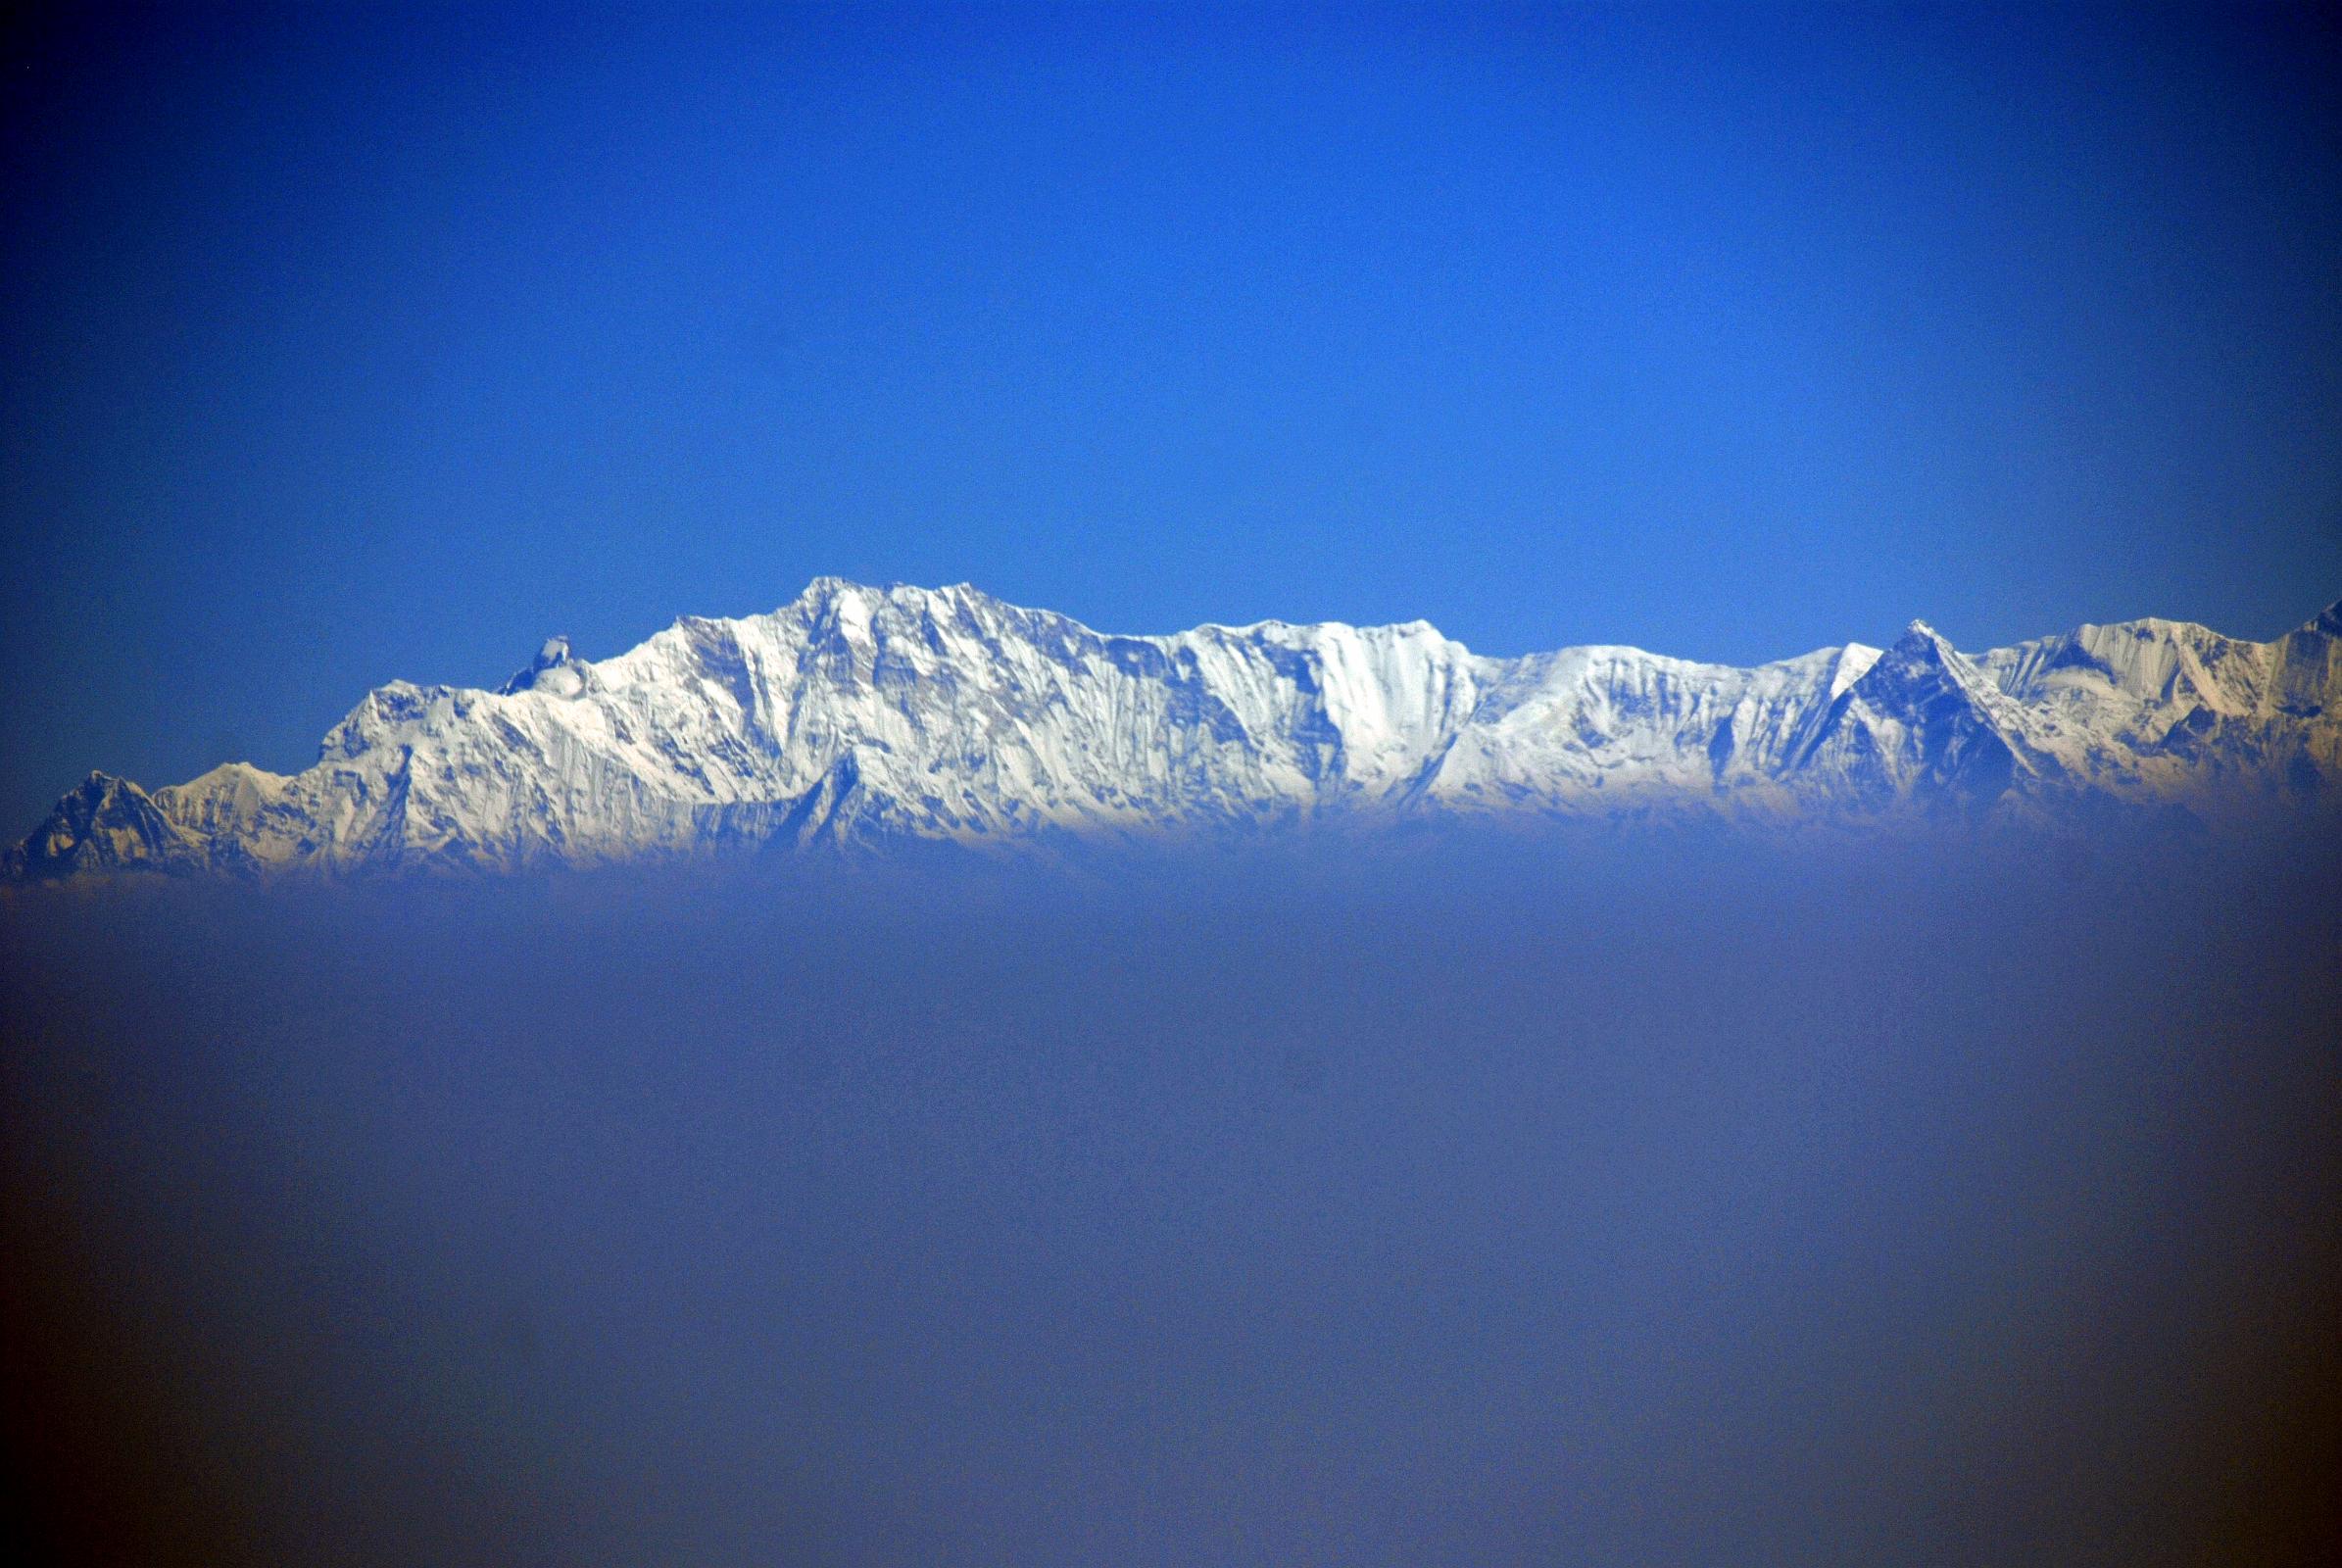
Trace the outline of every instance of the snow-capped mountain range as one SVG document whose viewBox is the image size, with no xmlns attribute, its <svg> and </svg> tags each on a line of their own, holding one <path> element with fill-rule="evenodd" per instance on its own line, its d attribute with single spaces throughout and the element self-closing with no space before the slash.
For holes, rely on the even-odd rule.
<svg viewBox="0 0 2342 1568">
<path fill-rule="evenodd" d="M 1704 819 L 1777 828 L 1857 828 L 1926 819 L 2054 824 L 2129 811 L 2181 812 L 2206 823 L 2342 804 L 2342 603 L 2269 644 L 2159 618 L 2094 626 L 1970 656 L 1918 620 L 1887 650 L 1851 644 L 1751 668 L 1690 662 L 1622 647 L 1582 647 L 1513 659 L 1481 658 L 1426 623 L 1208 626 L 1165 636 L 1115 636 L 963 586 L 874 588 L 824 577 L 775 612 L 731 620 L 685 617 L 618 658 L 582 661 L 559 637 L 497 690 L 390 683 L 369 693 L 324 739 L 315 765 L 287 776 L 236 761 L 154 792 L 95 772 L 5 859 L 12 880 L 132 870 L 253 873 L 584 864 L 922 839 L 1008 850 L 1254 832 L 1280 826 L 1376 827 L 1404 821 L 1505 818 Z"/>
</svg>

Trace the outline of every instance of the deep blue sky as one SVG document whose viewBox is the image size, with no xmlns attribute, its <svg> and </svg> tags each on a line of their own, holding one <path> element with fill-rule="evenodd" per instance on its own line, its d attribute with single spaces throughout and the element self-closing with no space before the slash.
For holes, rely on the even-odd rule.
<svg viewBox="0 0 2342 1568">
<path fill-rule="evenodd" d="M 1261 618 L 1429 619 L 1488 653 L 1611 640 L 1741 662 L 1895 631 L 1917 613 L 1972 648 L 2091 620 L 2158 612 L 2273 636 L 2342 591 L 2342 45 L 2303 14 L 1572 10 L 1556 16 L 1058 13 L 366 13 L 73 15 L 6 36 L 0 244 L 0 816 L 17 832 L 91 765 L 166 783 L 231 756 L 288 769 L 372 682 L 496 680 L 554 630 L 606 657 L 681 614 L 765 611 L 819 573 L 978 585 L 1118 631 Z"/>
</svg>

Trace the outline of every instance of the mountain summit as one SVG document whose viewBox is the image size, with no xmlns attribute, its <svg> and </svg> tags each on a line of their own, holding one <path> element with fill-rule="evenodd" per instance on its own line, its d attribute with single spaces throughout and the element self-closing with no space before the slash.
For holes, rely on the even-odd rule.
<svg viewBox="0 0 2342 1568">
<path fill-rule="evenodd" d="M 2237 641 L 2188 623 L 2152 619 L 2093 626 L 1971 657 L 1919 621 L 1885 651 L 1850 644 L 1749 669 L 1684 662 L 1627 648 L 1591 646 L 1506 660 L 1478 657 L 1427 624 L 1204 626 L 1167 636 L 1107 636 L 1053 612 L 1013 607 L 972 588 L 867 587 L 825 576 L 770 615 L 684 619 L 612 660 L 581 661 L 559 636 L 496 691 L 394 682 L 369 693 L 324 739 L 316 764 L 288 777 L 237 762 L 156 792 L 94 773 L 5 859 L 16 880 L 102 873 L 531 867 L 919 839 L 1006 848 L 1257 831 L 1282 825 L 1524 816 L 1860 826 L 1918 818 L 2055 822 L 2074 810 L 2178 808 L 2208 820 L 2258 809 L 2329 806 L 2342 796 L 2342 624 L 2332 610 L 2270 644 Z"/>
</svg>

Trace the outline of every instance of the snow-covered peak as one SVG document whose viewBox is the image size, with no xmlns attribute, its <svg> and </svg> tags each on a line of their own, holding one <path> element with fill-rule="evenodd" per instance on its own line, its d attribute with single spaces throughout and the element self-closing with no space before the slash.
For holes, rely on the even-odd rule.
<svg viewBox="0 0 2342 1568">
<path fill-rule="evenodd" d="M 529 690 L 543 688 L 552 689 L 560 695 L 573 695 L 582 687 L 582 678 L 573 667 L 578 662 L 573 657 L 568 637 L 558 635 L 545 640 L 529 666 L 511 677 L 496 690 L 503 696 Z M 558 671 L 566 671 L 568 678 L 547 679 Z"/>
<path fill-rule="evenodd" d="M 2331 801 L 2342 773 L 2342 640 L 2330 612 L 2271 644 L 2242 643 L 2179 621 L 2094 626 L 1971 657 L 1918 620 L 1887 650 L 1850 644 L 1746 669 L 1600 645 L 1509 659 L 1478 657 L 1426 622 L 1209 625 L 1157 637 L 1101 634 L 1064 615 L 1006 604 L 968 585 L 873 587 L 825 576 L 773 612 L 735 618 L 684 617 L 615 659 L 584 662 L 558 636 L 494 692 L 394 681 L 368 693 L 325 738 L 316 766 L 289 776 L 232 763 L 153 796 L 96 774 L 9 858 L 18 877 L 125 869 L 509 867 L 930 838 L 985 849 L 1186 834 L 1253 833 L 1280 824 L 1486 815 L 1694 816 L 1765 823 L 1849 822 L 1949 811 L 1975 818 L 2053 814 L 2081 800 L 2212 810 L 2228 800 Z"/>
<path fill-rule="evenodd" d="M 62 798 L 44 824 L 0 859 L 0 874 L 15 882 L 143 869 L 181 872 L 203 868 L 206 855 L 136 784 L 94 769 L 77 787 Z"/>
<path fill-rule="evenodd" d="M 1985 681 L 1977 667 L 1924 620 L 1913 619 L 1900 638 L 1878 656 L 1853 685 L 1853 689 L 1887 699 L 1925 684 L 1957 690 L 1965 698 L 1972 698 Z"/>
<path fill-rule="evenodd" d="M 1831 656 L 1831 677 L 1828 694 L 1833 699 L 1868 673 L 1883 654 L 1882 649 L 1850 642 Z"/>
</svg>

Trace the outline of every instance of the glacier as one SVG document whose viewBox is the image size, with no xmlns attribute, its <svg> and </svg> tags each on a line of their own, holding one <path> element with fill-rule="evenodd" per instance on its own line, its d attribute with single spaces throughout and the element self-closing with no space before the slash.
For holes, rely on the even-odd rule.
<svg viewBox="0 0 2342 1568">
<path fill-rule="evenodd" d="M 930 842 L 1006 856 L 1302 830 L 1373 831 L 1410 822 L 1717 824 L 1761 831 L 1873 831 L 1907 824 L 2065 829 L 2130 815 L 2210 827 L 2331 811 L 2342 799 L 2341 603 L 2267 644 L 2157 618 L 2092 626 L 1970 656 L 1918 620 L 1888 649 L 1849 644 L 1745 669 L 1599 645 L 1506 659 L 1478 656 L 1427 623 L 1207 625 L 1166 636 L 1112 635 L 960 585 L 870 587 L 825 576 L 771 614 L 682 619 L 614 659 L 584 661 L 559 636 L 496 690 L 391 682 L 368 693 L 324 738 L 314 765 L 288 776 L 237 761 L 155 791 L 94 772 L 6 856 L 0 874 L 17 883 L 144 872 L 259 876 L 589 865 Z"/>
</svg>

